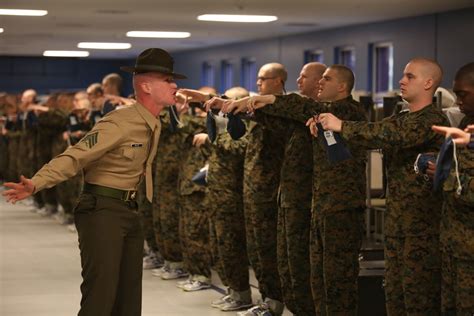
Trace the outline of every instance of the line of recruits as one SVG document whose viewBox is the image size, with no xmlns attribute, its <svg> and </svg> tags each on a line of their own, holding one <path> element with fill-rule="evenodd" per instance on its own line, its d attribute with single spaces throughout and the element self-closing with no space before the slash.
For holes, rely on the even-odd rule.
<svg viewBox="0 0 474 316">
<path fill-rule="evenodd" d="M 432 102 L 434 92 L 441 82 L 442 70 L 436 62 L 421 57 L 408 62 L 400 83 L 402 96 L 408 104 L 408 109 L 379 122 L 368 122 L 361 105 L 351 97 L 355 77 L 350 69 L 341 65 L 326 66 L 317 62 L 304 65 L 297 81 L 300 94 L 285 94 L 286 69 L 279 63 L 266 64 L 258 71 L 257 88 L 260 96 L 248 97 L 248 92 L 239 87 L 225 92 L 226 99 L 212 98 L 216 92 L 206 87 L 200 91 L 183 89 L 179 93 L 181 101 L 160 114 L 161 128 L 159 147 L 152 167 L 154 189 L 152 203 L 145 198 L 145 183 L 140 187 L 138 201 L 146 234 L 147 254 L 143 261 L 145 268 L 154 268 L 152 274 L 165 279 L 188 278 L 176 284 L 186 292 L 210 288 L 211 267 L 216 270 L 227 290 L 227 294 L 210 303 L 212 307 L 225 311 L 243 310 L 237 315 L 282 315 L 284 306 L 295 315 L 357 315 L 357 279 L 359 271 L 359 253 L 362 241 L 365 204 L 366 149 L 382 149 L 387 163 L 388 192 L 385 225 L 385 275 L 386 307 L 389 315 L 470 315 L 474 312 L 474 273 L 473 152 L 465 148 L 457 148 L 458 176 L 452 173 L 445 182 L 443 195 L 432 192 L 432 180 L 414 172 L 413 165 L 419 153 L 439 152 L 444 137 L 432 131 L 432 125 L 449 125 L 448 120 Z M 474 62 L 457 71 L 453 88 L 462 112 L 466 115 L 459 127 L 464 128 L 474 123 Z M 228 133 L 231 117 L 223 112 L 252 111 L 252 115 L 245 115 L 246 134 L 237 139 Z M 331 146 L 343 139 L 352 158 L 337 162 L 329 162 L 327 154 Z M 188 109 L 188 99 L 196 104 L 208 101 L 209 106 L 221 108 L 220 114 L 211 114 L 216 130 L 208 129 L 209 119 L 199 106 Z M 262 301 L 254 305 L 250 291 L 248 262 L 255 272 Z M 207 186 L 199 185 L 191 179 L 205 165 L 207 169 Z M 315 132 L 315 114 L 319 128 L 333 131 L 313 138 L 307 125 Z M 157 268 L 161 257 L 164 261 L 162 268 Z"/>
<path fill-rule="evenodd" d="M 2 154 L 0 160 L 0 178 L 7 181 L 13 181 L 20 178 L 20 174 L 30 178 L 46 163 L 61 153 L 68 147 L 77 143 L 95 124 L 98 120 L 117 106 L 130 104 L 131 100 L 120 97 L 122 82 L 122 77 L 114 72 L 105 76 L 101 83 L 91 84 L 86 91 L 80 91 L 76 93 L 60 92 L 49 95 L 42 105 L 38 100 L 36 90 L 30 89 L 23 92 L 19 101 L 16 95 L 4 93 L 0 95 L 0 123 L 1 127 L 0 144 Z M 26 201 L 32 211 L 44 216 L 53 216 L 62 224 L 68 225 L 69 230 L 75 230 L 72 213 L 82 187 L 82 177 L 79 175 L 60 184 L 55 188 L 44 190 L 35 195 L 33 200 Z"/>
</svg>

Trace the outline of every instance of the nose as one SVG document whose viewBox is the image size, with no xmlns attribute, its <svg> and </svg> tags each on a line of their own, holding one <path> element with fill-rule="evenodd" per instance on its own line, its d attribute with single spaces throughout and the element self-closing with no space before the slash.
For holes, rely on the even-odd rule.
<svg viewBox="0 0 474 316">
<path fill-rule="evenodd" d="M 297 78 L 297 83 L 300 84 L 300 81 L 303 79 L 300 77 Z"/>
</svg>

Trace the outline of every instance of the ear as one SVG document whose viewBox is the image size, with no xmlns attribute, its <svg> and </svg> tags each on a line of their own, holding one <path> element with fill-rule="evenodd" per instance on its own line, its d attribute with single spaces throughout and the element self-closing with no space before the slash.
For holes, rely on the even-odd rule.
<svg viewBox="0 0 474 316">
<path fill-rule="evenodd" d="M 343 93 L 345 92 L 347 88 L 347 84 L 343 82 L 341 82 L 340 84 L 339 82 L 338 88 L 338 92 Z"/>
<path fill-rule="evenodd" d="M 424 89 L 426 90 L 430 90 L 432 88 L 434 81 L 432 78 L 430 78 L 426 80 L 424 85 Z"/>
<path fill-rule="evenodd" d="M 142 89 L 142 91 L 148 94 L 152 93 L 151 92 L 151 88 L 149 82 L 145 81 L 140 84 L 140 85 Z"/>
</svg>

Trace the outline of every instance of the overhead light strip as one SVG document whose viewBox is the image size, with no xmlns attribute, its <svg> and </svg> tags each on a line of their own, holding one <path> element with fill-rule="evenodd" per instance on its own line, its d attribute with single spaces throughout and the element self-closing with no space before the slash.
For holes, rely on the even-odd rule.
<svg viewBox="0 0 474 316">
<path fill-rule="evenodd" d="M 23 16 L 44 16 L 48 14 L 48 11 L 44 10 L 35 10 L 15 9 L 0 9 L 0 15 L 4 15 Z"/>
<path fill-rule="evenodd" d="M 112 49 L 110 50 L 117 49 L 130 49 L 132 44 L 128 43 L 117 43 L 97 42 L 81 42 L 79 43 L 78 44 L 78 48 L 89 49 Z"/>
<path fill-rule="evenodd" d="M 127 38 L 128 37 L 132 37 L 149 38 L 187 38 L 191 36 L 191 33 L 187 32 L 179 32 L 157 31 L 130 31 L 126 33 Z"/>
<path fill-rule="evenodd" d="M 47 50 L 43 52 L 43 56 L 50 57 L 87 57 L 89 56 L 89 52 L 87 51 L 75 51 L 57 50 Z"/>
<path fill-rule="evenodd" d="M 0 28 L 0 33 L 3 33 L 4 31 L 4 29 L 2 28 Z"/>
<path fill-rule="evenodd" d="M 259 15 L 240 15 L 218 14 L 205 14 L 197 17 L 198 20 L 205 21 L 229 22 L 252 23 L 265 23 L 275 21 L 279 18 L 275 16 Z"/>
</svg>

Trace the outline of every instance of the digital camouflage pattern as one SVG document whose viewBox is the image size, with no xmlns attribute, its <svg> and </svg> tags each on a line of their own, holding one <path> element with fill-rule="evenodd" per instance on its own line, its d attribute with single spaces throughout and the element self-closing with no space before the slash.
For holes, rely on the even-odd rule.
<svg viewBox="0 0 474 316">
<path fill-rule="evenodd" d="M 452 166 L 450 174 L 443 185 L 444 197 L 443 213 L 441 223 L 441 233 L 440 237 L 442 248 L 442 312 L 448 315 L 474 315 L 474 309 L 474 187 L 474 151 L 458 147 L 456 151 L 457 155 L 459 176 L 462 188 L 461 194 L 456 193 L 458 186 L 454 165 Z M 458 127 L 464 129 L 467 125 L 474 124 L 474 117 L 465 116 Z"/>
<path fill-rule="evenodd" d="M 277 231 L 278 213 L 277 198 L 280 175 L 286 141 L 289 134 L 285 121 L 280 119 L 278 123 L 272 125 L 263 122 L 267 119 L 263 116 L 256 117 L 258 123 L 252 122 L 249 127 L 248 134 L 248 141 L 244 163 L 244 206 L 247 234 L 247 243 L 249 258 L 259 284 L 259 290 L 263 297 L 283 302 L 277 263 Z"/>
<path fill-rule="evenodd" d="M 431 130 L 432 125 L 449 125 L 447 118 L 435 105 L 429 105 L 418 111 L 414 112 L 403 111 L 379 122 L 370 123 L 364 122 L 343 122 L 341 135 L 352 144 L 368 149 L 382 149 L 385 158 L 388 183 L 385 219 L 385 235 L 387 240 L 385 245 L 386 267 L 385 277 L 387 310 L 389 315 L 424 314 L 439 313 L 439 308 L 440 287 L 439 232 L 442 200 L 440 194 L 435 194 L 432 190 L 432 183 L 414 172 L 413 165 L 418 153 L 438 152 L 444 138 Z"/>
<path fill-rule="evenodd" d="M 312 171 L 313 167 L 312 154 L 312 142 L 309 130 L 304 124 L 290 120 L 285 120 L 285 125 L 288 131 L 289 135 L 285 144 L 284 155 L 281 168 L 278 201 L 277 248 L 277 263 L 284 303 L 291 312 L 297 315 L 314 315 L 314 306 L 309 279 L 310 271 L 309 243 L 311 216 L 312 182 Z M 266 115 L 263 121 L 267 128 L 281 124 L 282 120 L 273 116 Z M 265 114 L 258 112 L 257 117 Z"/>
<path fill-rule="evenodd" d="M 154 188 L 153 197 L 153 217 L 156 237 L 158 248 L 165 260 L 173 262 L 178 262 L 182 261 L 182 257 L 179 233 L 179 197 L 178 186 L 179 164 L 181 160 L 180 142 L 181 138 L 180 134 L 170 131 L 170 117 L 168 111 L 162 111 L 160 115 L 161 125 L 161 131 L 159 144 L 155 159 L 156 161 L 156 167 L 154 171 L 154 177 L 153 184 Z"/>
<path fill-rule="evenodd" d="M 217 135 L 215 142 L 211 144 L 211 151 L 209 159 L 208 179 L 208 193 L 211 245 L 214 265 L 224 285 L 239 293 L 250 289 L 247 251 L 246 232 L 243 205 L 243 188 L 244 156 L 248 140 L 247 134 L 235 142 L 226 131 Z"/>
<path fill-rule="evenodd" d="M 365 151 L 349 144 L 347 144 L 354 158 L 336 163 L 330 163 L 327 157 L 326 149 L 321 139 L 314 137 L 312 142 L 313 156 L 313 187 L 310 244 L 311 276 L 311 284 L 316 313 L 320 314 L 325 312 L 329 314 L 339 313 L 351 315 L 357 313 L 357 295 L 358 253 L 360 248 L 362 236 L 361 220 L 365 204 L 365 164 L 366 158 Z M 356 120 L 365 120 L 365 116 L 359 104 L 350 97 L 336 102 L 328 103 L 322 103 L 294 94 L 284 96 L 278 96 L 274 104 L 264 107 L 260 111 L 268 114 L 292 119 L 304 124 L 311 116 L 324 112 L 330 112 L 341 118 Z M 344 254 L 339 250 L 342 243 L 344 247 Z M 324 263 L 338 262 L 332 265 Z"/>
<path fill-rule="evenodd" d="M 202 117 L 186 115 L 181 118 L 182 125 L 177 132 L 181 134 L 181 159 L 179 169 L 179 174 L 180 214 L 181 240 L 184 268 L 192 275 L 200 275 L 210 279 L 211 255 L 209 247 L 209 225 L 206 198 L 206 187 L 195 183 L 190 179 L 206 164 L 209 154 L 207 146 L 203 144 L 199 149 L 192 144 L 195 133 L 196 134 L 204 132 L 206 128 L 206 119 Z"/>
</svg>

